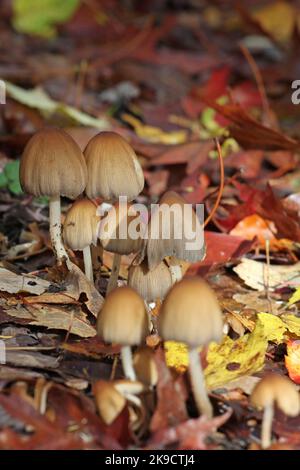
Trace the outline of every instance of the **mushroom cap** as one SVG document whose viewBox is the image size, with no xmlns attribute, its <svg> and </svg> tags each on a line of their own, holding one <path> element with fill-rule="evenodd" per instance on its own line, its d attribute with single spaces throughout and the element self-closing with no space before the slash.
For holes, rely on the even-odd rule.
<svg viewBox="0 0 300 470">
<path fill-rule="evenodd" d="M 125 286 L 117 288 L 110 292 L 106 298 L 97 320 L 97 330 L 99 335 L 106 343 L 117 343 L 121 345 L 127 345 L 131 346 L 141 344 L 149 332 L 148 327 L 148 318 L 143 299 L 139 295 L 135 290 L 130 287 Z"/>
<path fill-rule="evenodd" d="M 135 289 L 140 294 L 142 298 L 149 302 L 159 299 L 163 299 L 173 284 L 170 270 L 164 261 L 160 263 L 154 269 L 150 271 L 146 261 L 144 261 L 139 265 L 133 265 L 129 268 L 128 277 L 128 285 Z"/>
<path fill-rule="evenodd" d="M 138 380 L 139 380 L 146 385 L 151 386 L 155 386 L 158 381 L 158 372 L 154 357 L 154 354 L 152 349 L 148 347 L 140 347 L 134 354 L 133 360 L 133 364 Z"/>
<path fill-rule="evenodd" d="M 105 131 L 98 134 L 91 139 L 84 152 L 88 170 L 88 180 L 86 189 L 86 193 L 89 198 L 101 197 L 106 201 L 116 201 L 122 195 L 128 197 L 128 200 L 132 200 L 143 190 L 144 184 L 144 177 L 143 172 L 137 157 L 133 149 L 127 141 L 117 133 Z"/>
<path fill-rule="evenodd" d="M 251 395 L 251 401 L 252 405 L 258 408 L 264 408 L 271 405 L 276 404 L 279 409 L 288 416 L 297 416 L 300 411 L 300 404 L 298 391 L 293 382 L 286 377 L 275 373 L 269 373 L 258 382 L 254 388 Z"/>
<path fill-rule="evenodd" d="M 100 218 L 97 214 L 97 208 L 95 204 L 88 199 L 82 199 L 75 202 L 67 212 L 63 229 L 63 237 L 66 244 L 73 250 L 82 250 L 86 247 L 92 244 L 97 245 L 98 226 L 100 222 Z"/>
<path fill-rule="evenodd" d="M 33 135 L 27 144 L 22 155 L 20 165 L 20 180 L 23 191 L 38 197 L 41 196 L 65 196 L 71 199 L 75 199 L 84 191 L 87 181 L 87 170 L 84 157 L 79 147 L 70 135 L 61 129 L 51 128 L 44 128 Z"/>
<path fill-rule="evenodd" d="M 204 346 L 208 344 L 212 341 L 221 341 L 223 327 L 222 314 L 218 301 L 213 291 L 206 282 L 199 277 L 193 277 L 184 279 L 174 285 L 169 292 L 162 304 L 158 319 L 158 330 L 161 337 L 165 340 L 171 340 L 185 343 L 192 347 Z"/>
<path fill-rule="evenodd" d="M 98 412 L 105 424 L 110 425 L 118 416 L 126 405 L 126 400 L 124 396 L 115 388 L 113 382 L 107 382 L 103 380 L 98 380 L 93 386 L 93 391 Z"/>
<path fill-rule="evenodd" d="M 121 255 L 126 255 L 139 252 L 144 244 L 144 240 L 142 235 L 145 229 L 145 225 L 139 213 L 135 210 L 134 205 L 120 203 L 116 203 L 101 220 L 99 231 L 99 238 L 104 249 L 110 252 L 117 253 Z M 141 235 L 134 239 L 136 229 Z M 134 232 L 134 236 L 131 236 L 131 228 Z"/>
<path fill-rule="evenodd" d="M 174 256 L 178 259 L 187 261 L 192 263 L 201 260 L 205 257 L 205 244 L 196 247 L 191 247 L 190 244 L 195 242 L 199 239 L 200 234 L 203 234 L 203 229 L 194 210 L 182 197 L 175 192 L 169 191 L 163 195 L 159 202 L 158 209 L 152 213 L 148 228 L 147 256 L 149 267 L 151 270 L 161 262 L 166 256 Z"/>
</svg>

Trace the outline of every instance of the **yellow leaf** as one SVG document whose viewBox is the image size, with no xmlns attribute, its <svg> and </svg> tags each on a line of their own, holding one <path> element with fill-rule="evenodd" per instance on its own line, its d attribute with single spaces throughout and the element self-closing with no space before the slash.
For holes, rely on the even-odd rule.
<svg viewBox="0 0 300 470">
<path fill-rule="evenodd" d="M 241 376 L 253 374 L 263 368 L 268 342 L 265 336 L 265 327 L 259 319 L 253 332 L 242 337 L 235 341 L 226 336 L 221 344 L 214 343 L 210 345 L 207 356 L 208 364 L 204 372 L 208 389 L 216 389 Z"/>
<path fill-rule="evenodd" d="M 170 341 L 165 341 L 165 352 L 166 362 L 169 367 L 174 368 L 177 372 L 181 373 L 185 372 L 188 366 L 188 352 L 186 344 Z"/>
<path fill-rule="evenodd" d="M 263 367 L 268 341 L 265 335 L 265 326 L 259 319 L 253 332 L 242 337 L 237 340 L 233 340 L 226 335 L 221 344 L 212 343 L 209 347 L 207 355 L 207 360 L 208 364 L 204 372 L 208 389 L 215 389 L 243 375 L 250 375 L 258 371 Z M 186 345 L 179 343 L 168 341 L 165 344 L 167 366 L 175 368 L 179 372 L 185 372 L 188 366 L 188 357 Z"/>
<path fill-rule="evenodd" d="M 265 6 L 254 12 L 253 16 L 259 23 L 265 31 L 266 31 L 273 37 L 280 42 L 287 42 L 291 38 L 295 25 L 297 18 L 297 13 L 294 6 L 288 2 L 282 1 L 278 1 Z"/>
<path fill-rule="evenodd" d="M 133 116 L 128 114 L 123 114 L 122 119 L 131 125 L 134 129 L 137 135 L 145 140 L 149 142 L 156 143 L 160 143 L 168 145 L 174 145 L 181 144 L 186 142 L 187 134 L 186 130 L 182 130 L 166 132 L 157 127 L 146 125 L 139 120 Z"/>
<path fill-rule="evenodd" d="M 300 318 L 295 316 L 291 314 L 283 314 L 281 317 L 282 320 L 285 325 L 290 332 L 295 334 L 295 335 L 300 337 Z"/>
<path fill-rule="evenodd" d="M 289 306 L 294 304 L 300 301 L 300 288 L 297 288 L 290 298 L 289 299 L 288 304 Z"/>
<path fill-rule="evenodd" d="M 287 327 L 282 319 L 272 314 L 266 313 L 260 313 L 257 315 L 264 328 L 264 334 L 267 339 L 278 344 L 283 340 Z"/>
</svg>

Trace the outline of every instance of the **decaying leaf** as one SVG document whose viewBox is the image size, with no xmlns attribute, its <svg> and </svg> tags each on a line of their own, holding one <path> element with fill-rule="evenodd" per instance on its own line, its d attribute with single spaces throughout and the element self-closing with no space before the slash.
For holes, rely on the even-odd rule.
<svg viewBox="0 0 300 470">
<path fill-rule="evenodd" d="M 65 330 L 82 337 L 91 337 L 96 335 L 96 330 L 90 323 L 86 315 L 79 306 L 62 307 L 58 305 L 44 304 L 24 304 L 20 304 L 14 307 L 6 303 L 4 299 L 0 299 L 0 305 L 5 313 L 15 319 L 25 321 L 29 324 L 47 327 L 47 328 L 52 329 Z"/>
<path fill-rule="evenodd" d="M 240 278 L 250 287 L 259 291 L 262 291 L 266 289 L 267 284 L 270 291 L 274 290 L 280 287 L 286 286 L 295 287 L 300 285 L 300 262 L 290 266 L 284 266 L 270 265 L 268 268 L 266 263 L 261 262 L 246 258 L 242 258 L 241 262 L 237 266 L 233 268 Z"/>
<path fill-rule="evenodd" d="M 49 282 L 40 278 L 36 276 L 26 275 L 19 275 L 12 272 L 4 268 L 0 267 L 0 291 L 7 292 L 11 294 L 22 292 L 39 295 L 45 292 L 49 288 L 50 284 Z"/>
<path fill-rule="evenodd" d="M 58 114 L 82 125 L 85 126 L 93 127 L 100 130 L 109 129 L 110 127 L 109 121 L 105 118 L 96 118 L 62 102 L 55 101 L 40 87 L 34 89 L 26 90 L 7 81 L 5 83 L 7 94 L 15 100 L 27 106 L 38 110 L 42 113 L 49 116 L 56 114 Z"/>
</svg>

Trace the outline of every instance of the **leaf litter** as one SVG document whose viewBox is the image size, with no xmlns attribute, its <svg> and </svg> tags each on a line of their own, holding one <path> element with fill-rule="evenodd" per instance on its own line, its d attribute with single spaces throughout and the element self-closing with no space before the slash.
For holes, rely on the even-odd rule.
<svg viewBox="0 0 300 470">
<path fill-rule="evenodd" d="M 3 53 L 0 74 L 7 88 L 7 101 L 0 118 L 0 339 L 6 344 L 6 364 L 0 366 L 0 448 L 5 449 L 190 449 L 254 448 L 257 444 L 256 431 L 246 423 L 261 416 L 249 405 L 249 395 L 260 377 L 271 371 L 289 376 L 296 384 L 300 384 L 299 197 L 299 110 L 291 102 L 290 84 L 297 74 L 299 58 L 293 35 L 298 28 L 300 14 L 297 6 L 283 1 L 272 1 L 260 8 L 252 0 L 245 7 L 232 2 L 212 8 L 209 2 L 187 2 L 190 8 L 172 10 L 168 2 L 161 2 L 159 25 L 149 0 L 135 8 L 127 2 L 104 1 L 91 8 L 90 2 L 68 1 L 57 10 L 55 0 L 47 0 L 43 9 L 32 8 L 30 1 L 14 0 L 12 11 L 4 1 L 0 6 L 1 17 L 9 19 L 1 27 L 0 40 L 11 47 Z M 223 339 L 198 352 L 215 411 L 214 419 L 197 418 L 187 371 L 188 359 L 186 345 L 167 341 L 163 348 L 155 330 L 146 342 L 153 351 L 158 374 L 157 386 L 141 393 L 126 405 L 109 426 L 101 419 L 91 390 L 97 381 L 120 380 L 122 376 L 119 360 L 120 346 L 104 344 L 96 335 L 95 322 L 103 302 L 113 256 L 95 252 L 98 269 L 95 286 L 81 273 L 82 257 L 78 251 L 66 265 L 55 268 L 49 240 L 47 201 L 34 199 L 22 193 L 18 177 L 19 159 L 25 144 L 38 128 L 54 124 L 65 127 L 82 149 L 99 130 L 112 129 L 131 141 L 143 167 L 147 184 L 138 202 L 155 202 L 168 188 L 180 192 L 188 202 L 205 204 L 207 217 L 216 201 L 220 179 L 213 138 L 219 137 L 225 164 L 225 185 L 221 201 L 205 232 L 207 255 L 201 262 L 184 266 L 185 275 L 203 275 L 215 290 L 224 313 Z M 271 447 L 300 449 L 299 418 L 287 419 L 277 412 L 273 431 L 279 441 Z M 119 282 L 126 283 L 131 257 L 124 257 Z M 63 217 L 71 202 L 63 200 Z M 160 315 L 157 303 L 152 316 Z"/>
</svg>

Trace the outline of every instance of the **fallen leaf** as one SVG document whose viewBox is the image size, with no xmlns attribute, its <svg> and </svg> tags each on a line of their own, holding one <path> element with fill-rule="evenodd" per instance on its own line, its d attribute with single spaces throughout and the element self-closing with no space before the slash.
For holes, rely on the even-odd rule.
<svg viewBox="0 0 300 470">
<path fill-rule="evenodd" d="M 155 432 L 165 428 L 179 424 L 187 419 L 187 413 L 185 405 L 185 392 L 178 377 L 175 380 L 172 376 L 171 373 L 166 364 L 164 356 L 164 352 L 160 349 L 158 349 L 155 354 L 155 359 L 158 373 L 157 394 L 157 407 L 151 419 L 150 428 L 152 432 Z"/>
<path fill-rule="evenodd" d="M 208 448 L 206 441 L 206 438 L 212 434 L 230 418 L 232 411 L 230 410 L 222 415 L 209 419 L 204 416 L 202 416 L 196 419 L 190 419 L 176 426 L 165 429 L 157 430 L 151 438 L 149 443 L 147 449 L 155 448 L 156 450 L 165 446 L 177 444 L 176 449 L 183 450 L 204 450 Z"/>
<path fill-rule="evenodd" d="M 40 87 L 28 90 L 22 88 L 7 81 L 5 83 L 7 94 L 15 100 L 27 106 L 38 110 L 47 116 L 51 116 L 55 114 L 58 114 L 84 126 L 93 127 L 102 130 L 106 130 L 110 128 L 110 122 L 105 118 L 96 118 L 62 102 L 55 101 Z"/>
<path fill-rule="evenodd" d="M 62 5 L 59 0 L 43 0 L 43 3 L 38 4 L 33 0 L 13 0 L 13 11 L 14 15 L 13 20 L 13 24 L 15 29 L 20 32 L 49 38 L 54 36 L 56 32 L 55 25 L 63 22 L 69 19 L 79 5 L 79 0 L 65 0 Z"/>
<path fill-rule="evenodd" d="M 187 135 L 186 131 L 184 130 L 171 131 L 167 132 L 157 127 L 146 125 L 139 120 L 133 116 L 128 114 L 123 114 L 122 119 L 133 127 L 135 131 L 138 136 L 146 141 L 154 143 L 162 143 L 168 145 L 174 145 L 183 143 L 186 141 Z"/>
<path fill-rule="evenodd" d="M 29 275 L 19 275 L 12 272 L 4 268 L 0 267 L 0 291 L 7 292 L 11 294 L 22 292 L 33 294 L 41 294 L 45 292 L 49 288 L 50 284 L 49 282 L 40 278 L 36 276 Z"/>
<path fill-rule="evenodd" d="M 287 354 L 285 357 L 285 364 L 288 371 L 289 376 L 295 383 L 300 384 L 300 340 L 296 340 L 294 341 L 290 340 L 287 344 Z"/>
<path fill-rule="evenodd" d="M 242 258 L 241 262 L 235 267 L 233 269 L 244 282 L 248 286 L 259 291 L 265 290 L 267 284 L 270 291 L 272 291 L 280 287 L 286 286 L 293 287 L 300 285 L 300 277 L 299 273 L 300 269 L 300 262 L 290 266 L 270 265 L 268 268 L 266 263 L 246 258 Z"/>
<path fill-rule="evenodd" d="M 285 44 L 292 36 L 297 19 L 297 11 L 291 3 L 286 1 L 275 1 L 268 5 L 266 5 L 255 10 L 252 15 L 255 20 L 260 24 L 262 28 L 278 41 Z"/>
</svg>

